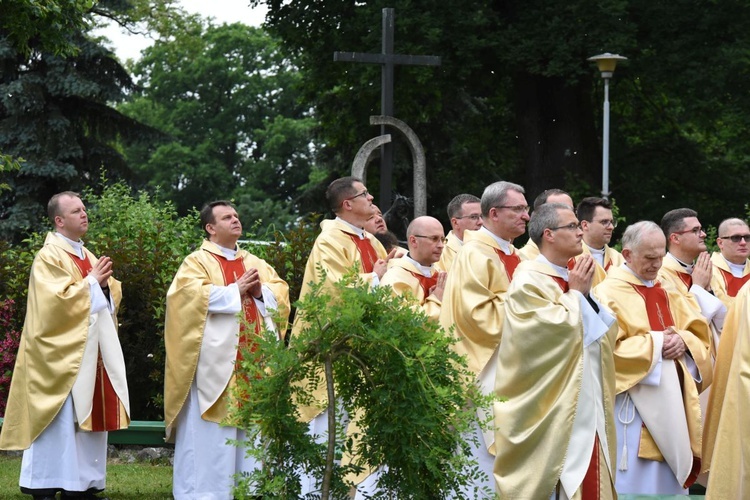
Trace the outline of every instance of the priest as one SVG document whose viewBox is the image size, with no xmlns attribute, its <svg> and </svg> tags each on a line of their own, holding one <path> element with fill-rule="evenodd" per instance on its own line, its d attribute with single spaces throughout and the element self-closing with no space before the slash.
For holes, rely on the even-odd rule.
<svg viewBox="0 0 750 500">
<path fill-rule="evenodd" d="M 107 452 L 107 432 L 126 428 L 129 424 L 129 402 L 124 360 L 117 332 L 116 312 L 122 297 L 121 284 L 113 278 L 113 263 L 109 257 L 98 258 L 87 249 L 81 239 L 87 232 L 89 225 L 85 206 L 77 193 L 66 191 L 53 196 L 48 203 L 48 214 L 54 228 L 37 254 L 31 268 L 26 317 L 13 375 L 0 441 L 0 449 L 24 450 L 19 484 L 22 492 L 40 499 L 52 499 L 61 490 L 63 496 L 90 499 L 105 488 Z"/>
<path fill-rule="evenodd" d="M 535 210 L 529 224 L 529 235 L 541 252 L 534 261 L 523 261 L 517 268 L 506 297 L 503 333 L 498 353 L 495 395 L 506 400 L 494 403 L 496 430 L 496 457 L 494 474 L 500 498 L 616 498 L 614 486 L 615 443 L 614 420 L 615 377 L 613 353 L 617 330 L 616 319 L 589 294 L 597 264 L 590 255 L 582 256 L 569 270 L 568 261 L 581 253 L 583 234 L 573 209 L 563 204 L 547 203 Z"/>
<path fill-rule="evenodd" d="M 431 319 L 438 323 L 447 273 L 437 271 L 434 264 L 439 260 L 444 249 L 444 233 L 442 225 L 437 219 L 427 216 L 422 216 L 412 220 L 407 229 L 407 239 L 409 250 L 406 256 L 390 261 L 389 269 L 383 277 L 382 285 L 391 287 L 395 295 L 406 297 L 417 308 L 423 312 Z"/>
<path fill-rule="evenodd" d="M 469 230 L 478 230 L 483 224 L 480 202 L 480 199 L 473 195 L 469 194 L 459 194 L 450 201 L 447 207 L 447 212 L 451 226 L 440 260 L 436 265 L 438 270 L 448 272 L 454 259 L 463 244 L 464 231 Z"/>
<path fill-rule="evenodd" d="M 486 187 L 481 198 L 481 204 L 484 226 L 476 231 L 464 232 L 464 244 L 458 253 L 448 274 L 439 322 L 446 332 L 453 330 L 456 340 L 455 348 L 458 353 L 466 356 L 469 370 L 473 372 L 484 393 L 489 395 L 494 391 L 497 346 L 501 343 L 506 294 L 516 268 L 521 260 L 512 244 L 512 240 L 525 233 L 529 216 L 523 186 L 500 180 Z M 491 418 L 491 408 L 477 408 L 478 415 L 474 430 L 472 456 L 478 462 L 482 480 L 473 483 L 479 488 L 494 489 L 493 472 L 495 449 L 493 428 L 482 429 L 479 423 Z M 465 491 L 464 496 L 468 498 L 474 495 L 471 491 Z"/>
<path fill-rule="evenodd" d="M 748 258 L 750 254 L 750 229 L 745 221 L 737 218 L 730 218 L 721 222 L 718 228 L 718 236 L 716 242 L 720 251 L 712 253 L 711 260 L 713 267 L 711 282 L 711 287 L 716 297 L 722 301 L 728 309 L 733 302 L 738 291 L 750 278 L 750 267 Z"/>
<path fill-rule="evenodd" d="M 240 248 L 237 243 L 242 234 L 242 226 L 235 208 L 230 202 L 221 200 L 209 203 L 201 209 L 200 218 L 206 237 L 199 249 L 187 256 L 179 268 L 167 293 L 165 327 L 166 364 L 164 401 L 167 441 L 175 443 L 173 494 L 175 499 L 231 498 L 236 474 L 253 471 L 258 465 L 252 457 L 247 457 L 243 449 L 226 441 L 231 440 L 244 441 L 245 433 L 227 422 L 228 409 L 237 403 L 234 393 L 238 362 L 254 349 L 253 337 L 266 329 L 276 332 L 282 342 L 290 307 L 287 285 L 265 261 Z"/>
<path fill-rule="evenodd" d="M 665 237 L 659 226 L 650 221 L 642 221 L 628 227 L 622 238 L 624 265 L 611 270 L 608 277 L 593 290 L 597 299 L 616 315 L 619 328 L 614 354 L 616 377 L 615 419 L 617 432 L 617 492 L 623 494 L 684 495 L 696 479 L 701 463 L 701 414 L 698 397 L 711 384 L 710 335 L 707 322 L 682 294 L 669 287 L 663 287 L 657 277 L 665 252 Z"/>
</svg>

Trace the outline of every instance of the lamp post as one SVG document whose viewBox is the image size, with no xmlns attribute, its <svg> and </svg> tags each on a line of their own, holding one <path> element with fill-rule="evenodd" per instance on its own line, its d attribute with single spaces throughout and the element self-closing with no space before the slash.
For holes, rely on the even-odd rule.
<svg viewBox="0 0 750 500">
<path fill-rule="evenodd" d="M 610 194 L 609 189 L 609 118 L 610 113 L 609 96 L 609 81 L 612 77 L 618 61 L 627 59 L 627 58 L 616 54 L 604 53 L 589 58 L 586 60 L 596 62 L 604 82 L 603 126 L 602 176 L 602 197 L 608 199 Z"/>
</svg>

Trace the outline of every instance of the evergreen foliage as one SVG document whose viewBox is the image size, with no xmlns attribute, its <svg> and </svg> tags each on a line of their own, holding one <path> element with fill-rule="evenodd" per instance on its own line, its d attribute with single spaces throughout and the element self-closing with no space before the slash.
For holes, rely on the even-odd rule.
<svg viewBox="0 0 750 500">
<path fill-rule="evenodd" d="M 403 298 L 393 296 L 388 288 L 371 289 L 353 273 L 330 288 L 323 287 L 323 279 L 297 307 L 307 327 L 286 348 L 269 332 L 258 340 L 258 350 L 246 355 L 241 365 L 237 396 L 241 401 L 231 418 L 232 423 L 246 429 L 250 452 L 264 463 L 263 469 L 245 478 L 240 495 L 263 494 L 278 498 L 297 498 L 299 494 L 299 470 L 311 472 L 320 481 L 322 498 L 344 498 L 348 492 L 347 474 L 367 469 L 380 470 L 380 498 L 428 499 L 445 497 L 473 479 L 464 474 L 464 467 L 470 459 L 466 454 L 467 444 L 463 437 L 476 417 L 475 405 L 487 405 L 489 398 L 481 396 L 465 363 L 450 346 L 455 341 L 422 313 L 416 313 Z M 308 425 L 298 422 L 296 404 L 313 405 L 311 390 L 320 385 L 326 385 L 328 408 L 344 409 L 362 432 L 347 436 L 329 425 L 329 441 L 317 445 L 306 433 Z M 337 465 L 342 452 L 351 452 L 357 459 L 350 465 Z M 476 491 L 473 497 L 491 496 L 491 492 Z M 341 418 L 340 412 L 330 423 Z"/>
<path fill-rule="evenodd" d="M 132 102 L 119 107 L 123 112 L 164 132 L 169 138 L 127 148 L 126 152 L 141 185 L 150 189 L 160 187 L 160 198 L 173 201 L 179 212 L 184 213 L 210 199 L 234 199 L 242 219 L 260 221 L 263 228 L 271 226 L 289 227 L 294 220 L 302 187 L 307 183 L 314 153 L 311 139 L 314 122 L 308 106 L 300 102 L 295 89 L 302 76 L 293 62 L 279 50 L 278 43 L 263 30 L 239 24 L 216 26 L 195 16 L 186 16 L 173 26 L 163 26 L 159 38 L 152 47 L 145 49 L 142 57 L 132 68 L 141 88 Z"/>
</svg>

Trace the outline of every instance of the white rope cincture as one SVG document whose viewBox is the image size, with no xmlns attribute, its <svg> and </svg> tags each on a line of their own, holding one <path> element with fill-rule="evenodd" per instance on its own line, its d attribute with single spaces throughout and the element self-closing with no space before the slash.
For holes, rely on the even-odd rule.
<svg viewBox="0 0 750 500">
<path fill-rule="evenodd" d="M 627 435 L 628 425 L 634 421 L 635 417 L 635 407 L 630 397 L 627 391 L 618 412 L 618 421 L 623 424 L 624 428 L 623 437 L 623 445 L 618 470 L 623 471 L 628 471 L 628 460 L 627 456 L 628 452 L 627 443 Z"/>
</svg>

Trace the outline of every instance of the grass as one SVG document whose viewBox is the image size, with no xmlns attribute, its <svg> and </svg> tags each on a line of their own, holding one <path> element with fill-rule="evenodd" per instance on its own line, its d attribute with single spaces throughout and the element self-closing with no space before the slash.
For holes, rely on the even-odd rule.
<svg viewBox="0 0 750 500">
<path fill-rule="evenodd" d="M 130 464 L 108 464 L 107 471 L 107 487 L 104 494 L 112 500 L 161 499 L 171 499 L 172 475 L 172 467 L 168 465 L 155 465 L 140 463 Z M 0 455 L 0 498 L 6 500 L 28 500 L 32 497 L 20 493 L 18 482 L 20 472 L 21 458 Z"/>
</svg>

